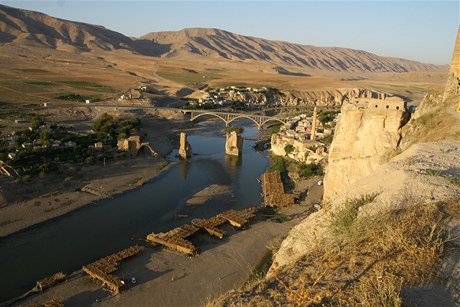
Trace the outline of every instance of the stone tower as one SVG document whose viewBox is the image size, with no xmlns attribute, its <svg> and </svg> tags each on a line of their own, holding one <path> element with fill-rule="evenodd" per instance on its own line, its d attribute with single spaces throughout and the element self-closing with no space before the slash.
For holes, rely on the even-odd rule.
<svg viewBox="0 0 460 307">
<path fill-rule="evenodd" d="M 312 124 L 310 140 L 315 141 L 316 139 L 316 135 L 317 117 L 317 109 L 315 105 L 314 109 L 313 114 Z"/>
<path fill-rule="evenodd" d="M 181 132 L 180 137 L 180 141 L 179 156 L 183 159 L 187 159 L 191 157 L 192 149 L 190 145 L 187 141 L 187 137 L 185 132 Z"/>
</svg>

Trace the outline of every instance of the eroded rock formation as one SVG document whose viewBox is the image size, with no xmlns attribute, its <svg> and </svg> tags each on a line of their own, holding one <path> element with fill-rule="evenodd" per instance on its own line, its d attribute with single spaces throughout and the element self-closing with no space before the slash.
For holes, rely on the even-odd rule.
<svg viewBox="0 0 460 307">
<path fill-rule="evenodd" d="M 328 200 L 335 194 L 351 184 L 373 172 L 376 168 L 389 160 L 395 153 L 401 138 L 401 128 L 406 119 L 405 104 L 401 99 L 394 97 L 383 100 L 373 99 L 360 99 L 350 103 L 346 103 L 342 106 L 341 113 L 338 118 L 334 139 L 329 150 L 329 163 L 324 181 L 325 183 L 324 199 Z"/>
<path fill-rule="evenodd" d="M 227 99 L 240 101 L 244 101 L 248 103 L 262 105 L 298 106 L 308 105 L 331 106 L 339 106 L 343 104 L 354 100 L 358 98 L 365 98 L 384 99 L 388 96 L 386 93 L 360 88 L 347 88 L 345 89 L 306 91 L 291 91 L 281 94 L 274 94 L 243 92 L 236 92 L 228 93 Z"/>
<path fill-rule="evenodd" d="M 191 157 L 192 149 L 190 145 L 187 141 L 187 137 L 185 132 L 181 132 L 180 137 L 180 141 L 179 156 L 183 159 L 187 159 Z"/>
<path fill-rule="evenodd" d="M 236 131 L 232 131 L 226 134 L 226 145 L 225 147 L 227 156 L 228 155 L 238 156 L 242 154 L 243 141 L 242 137 L 235 132 Z"/>
</svg>

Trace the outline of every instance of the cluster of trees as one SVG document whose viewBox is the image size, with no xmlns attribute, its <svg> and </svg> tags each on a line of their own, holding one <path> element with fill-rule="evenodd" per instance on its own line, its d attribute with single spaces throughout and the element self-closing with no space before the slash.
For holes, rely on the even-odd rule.
<svg viewBox="0 0 460 307">
<path fill-rule="evenodd" d="M 318 176 L 322 176 L 324 173 L 322 166 L 319 164 L 310 163 L 310 164 L 299 163 L 297 166 L 297 171 L 300 177 L 305 178 L 309 178 L 309 177 L 317 175 Z"/>
<path fill-rule="evenodd" d="M 324 111 L 319 114 L 318 115 L 318 121 L 320 121 L 323 125 L 326 123 L 333 121 L 335 117 L 336 117 L 339 112 L 340 111 Z"/>
<path fill-rule="evenodd" d="M 35 130 L 39 128 L 40 126 L 44 124 L 44 122 L 42 118 L 38 115 L 34 113 L 30 113 L 26 115 L 26 117 L 28 121 L 31 125 L 32 129 Z"/>
<path fill-rule="evenodd" d="M 128 119 L 116 118 L 106 113 L 105 113 L 95 120 L 93 126 L 98 140 L 108 144 L 115 140 L 119 139 L 123 139 L 129 137 L 133 131 L 138 131 L 141 125 L 140 119 L 136 117 Z"/>
<path fill-rule="evenodd" d="M 72 132 L 65 128 L 52 125 L 48 128 L 28 130 L 16 131 L 16 144 L 10 147 L 4 138 L 0 139 L 0 160 L 6 161 L 23 176 L 43 176 L 48 173 L 58 171 L 63 162 L 74 164 L 85 164 L 90 165 L 102 160 L 114 158 L 112 152 L 90 150 L 89 147 L 99 141 L 107 141 L 106 144 L 111 144 L 112 141 L 116 142 L 116 138 L 123 138 L 127 137 L 134 131 L 139 129 L 141 122 L 139 118 L 132 118 L 128 119 L 116 118 L 108 114 L 104 114 L 94 121 L 94 129 L 96 133 L 92 133 L 87 135 L 80 135 Z M 31 123 L 33 127 L 37 128 L 45 123 L 38 115 L 28 113 L 27 118 Z M 8 153 L 15 152 L 15 156 L 13 160 L 8 160 Z M 57 142 L 58 146 L 54 146 L 52 142 Z M 120 152 L 119 157 L 124 156 Z M 69 144 L 70 141 L 74 143 Z"/>
<path fill-rule="evenodd" d="M 100 101 L 100 97 L 84 96 L 79 94 L 69 93 L 70 94 L 66 94 L 55 97 L 56 99 L 72 101 L 80 102 L 84 102 L 87 100 L 94 102 Z"/>
</svg>

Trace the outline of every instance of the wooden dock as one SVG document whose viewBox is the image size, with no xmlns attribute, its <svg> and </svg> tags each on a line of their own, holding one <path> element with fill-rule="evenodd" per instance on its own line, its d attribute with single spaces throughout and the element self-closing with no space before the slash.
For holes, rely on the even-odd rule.
<svg viewBox="0 0 460 307">
<path fill-rule="evenodd" d="M 242 229 L 249 223 L 249 220 L 256 216 L 257 208 L 249 208 L 241 211 L 230 210 L 208 219 L 197 219 L 193 220 L 191 225 L 187 224 L 164 233 L 152 234 L 147 235 L 147 241 L 156 244 L 160 244 L 179 251 L 189 255 L 196 255 L 198 252 L 196 247 L 187 238 L 195 234 L 198 230 L 202 229 L 211 235 L 221 239 L 225 236 L 225 231 L 217 227 L 227 222 L 229 222 L 232 226 Z"/>
<path fill-rule="evenodd" d="M 118 270 L 120 263 L 124 260 L 135 255 L 141 251 L 141 246 L 135 245 L 116 253 L 98 260 L 88 265 L 82 267 L 82 270 L 90 276 L 103 282 L 103 285 L 105 285 L 117 295 L 124 287 L 124 282 L 116 276 L 111 274 Z"/>
</svg>

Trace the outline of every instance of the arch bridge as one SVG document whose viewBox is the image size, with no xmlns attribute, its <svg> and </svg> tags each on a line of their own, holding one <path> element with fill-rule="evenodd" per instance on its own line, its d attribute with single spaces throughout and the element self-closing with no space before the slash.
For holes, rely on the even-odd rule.
<svg viewBox="0 0 460 307">
<path fill-rule="evenodd" d="M 285 125 L 289 120 L 286 118 L 284 118 L 269 116 L 256 115 L 244 113 L 215 112 L 207 110 L 181 110 L 185 114 L 190 113 L 191 116 L 190 121 L 193 121 L 201 117 L 206 116 L 212 116 L 220 119 L 225 122 L 227 127 L 230 126 L 233 121 L 244 118 L 244 119 L 248 119 L 255 123 L 259 130 L 267 123 L 273 121 L 277 121 Z"/>
</svg>

